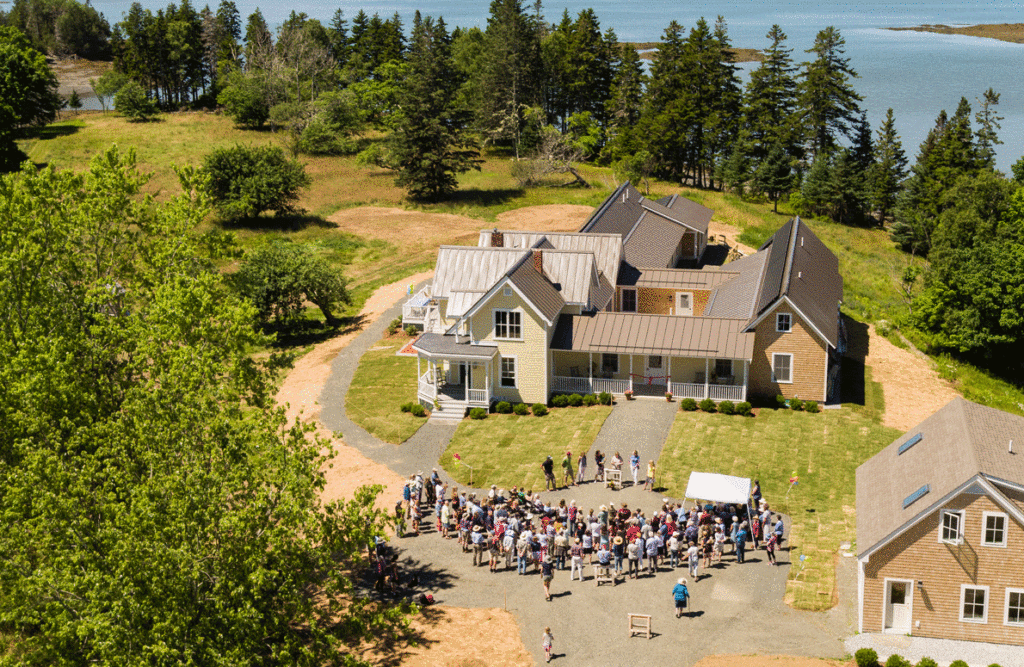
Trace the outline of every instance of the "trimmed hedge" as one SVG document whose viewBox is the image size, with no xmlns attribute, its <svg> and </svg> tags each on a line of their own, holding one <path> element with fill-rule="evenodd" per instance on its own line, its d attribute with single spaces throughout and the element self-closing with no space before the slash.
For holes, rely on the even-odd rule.
<svg viewBox="0 0 1024 667">
<path fill-rule="evenodd" d="M 786 398 L 783 395 L 779 394 L 776 397 L 777 408 L 782 409 L 787 409 L 788 407 Z"/>
<path fill-rule="evenodd" d="M 394 318 L 390 323 L 387 328 L 388 334 L 393 336 L 401 328 L 402 322 L 402 318 Z"/>
<path fill-rule="evenodd" d="M 418 403 L 414 403 L 411 407 L 410 411 L 413 416 L 418 417 L 426 417 L 426 411 L 422 405 Z"/>
<path fill-rule="evenodd" d="M 566 408 L 569 404 L 569 396 L 562 394 L 558 394 L 553 397 L 551 402 L 553 407 L 560 408 Z"/>
<path fill-rule="evenodd" d="M 808 401 L 804 403 L 804 408 L 807 412 L 812 413 L 816 413 L 820 412 L 819 404 L 815 401 Z"/>
<path fill-rule="evenodd" d="M 885 664 L 885 667 L 913 667 L 910 661 L 897 654 L 890 655 Z"/>
<path fill-rule="evenodd" d="M 544 416 L 548 413 L 548 409 L 544 404 L 540 403 L 535 403 L 532 407 L 532 411 L 535 416 L 540 417 Z"/>
<path fill-rule="evenodd" d="M 929 657 L 922 657 L 922 659 L 917 663 L 916 667 L 939 667 L 936 661 Z"/>
<path fill-rule="evenodd" d="M 403 404 L 400 406 L 401 412 L 406 413 L 412 412 L 411 411 L 413 405 L 412 401 L 407 403 Z"/>
<path fill-rule="evenodd" d="M 589 407 L 596 405 L 599 401 L 598 397 L 592 394 L 588 394 L 583 397 L 582 401 L 584 406 Z"/>
<path fill-rule="evenodd" d="M 735 406 L 737 413 L 743 416 L 751 416 L 752 412 L 752 406 L 750 402 L 744 401 L 739 403 Z"/>
<path fill-rule="evenodd" d="M 482 407 L 476 407 L 469 410 L 469 415 L 471 419 L 478 420 L 487 419 L 488 413 L 486 409 Z"/>
<path fill-rule="evenodd" d="M 513 413 L 520 416 L 524 416 L 528 414 L 529 410 L 528 406 L 524 403 L 518 403 L 513 406 Z"/>
<path fill-rule="evenodd" d="M 405 332 L 409 337 L 414 337 L 418 335 L 419 331 L 414 325 L 410 325 L 405 328 Z"/>
<path fill-rule="evenodd" d="M 569 406 L 574 407 L 581 407 L 583 404 L 583 398 L 579 393 L 575 393 L 568 396 L 568 402 Z"/>
<path fill-rule="evenodd" d="M 704 398 L 698 405 L 703 412 L 712 413 L 716 412 L 716 406 L 714 401 L 709 398 Z"/>
<path fill-rule="evenodd" d="M 804 408 L 804 404 L 802 400 L 798 398 L 791 399 L 789 404 L 791 409 L 795 411 L 802 411 Z"/>
<path fill-rule="evenodd" d="M 854 657 L 858 667 L 878 667 L 878 657 L 877 652 L 869 648 L 862 648 L 855 652 Z"/>
<path fill-rule="evenodd" d="M 501 401 L 496 404 L 495 408 L 495 412 L 502 414 L 512 414 L 512 404 L 506 401 Z"/>
<path fill-rule="evenodd" d="M 718 408 L 719 412 L 725 415 L 732 415 L 736 413 L 736 409 L 735 404 L 731 401 L 727 400 L 723 400 L 718 404 Z"/>
<path fill-rule="evenodd" d="M 606 405 L 610 406 L 612 403 L 612 395 L 608 392 L 601 392 L 598 396 L 599 401 L 602 405 Z"/>
</svg>

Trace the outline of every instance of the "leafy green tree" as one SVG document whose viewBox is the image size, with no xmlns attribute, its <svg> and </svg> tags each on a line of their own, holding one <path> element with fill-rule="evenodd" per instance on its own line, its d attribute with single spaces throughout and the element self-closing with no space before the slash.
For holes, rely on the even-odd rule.
<svg viewBox="0 0 1024 667">
<path fill-rule="evenodd" d="M 398 171 L 397 185 L 406 188 L 412 198 L 436 201 L 451 195 L 457 187 L 457 175 L 479 167 L 475 143 L 468 132 L 469 112 L 459 104 L 460 81 L 451 56 L 451 41 L 442 18 L 436 22 L 430 17 L 421 20 L 417 12 L 408 57 L 408 74 L 402 82 L 399 94 L 399 111 L 388 140 L 390 166 Z"/>
<path fill-rule="evenodd" d="M 271 342 L 252 325 L 255 308 L 233 295 L 201 251 L 196 228 L 208 213 L 202 173 L 187 169 L 180 172 L 184 192 L 161 204 L 139 194 L 146 180 L 136 172 L 134 155 L 111 150 L 97 156 L 84 173 L 26 167 L 0 181 L 0 321 L 0 387 L 0 516 L 0 591 L 5 631 L 16 635 L 22 664 L 70 666 L 135 663 L 224 665 L 362 665 L 346 646 L 395 636 L 404 623 L 401 608 L 357 594 L 351 576 L 365 566 L 365 546 L 382 536 L 386 518 L 372 506 L 378 488 L 363 488 L 349 501 L 322 501 L 330 445 L 299 422 L 290 423 L 272 400 L 280 359 L 254 361 L 249 352 Z"/>
<path fill-rule="evenodd" d="M 1011 172 L 1015 181 L 1020 185 L 1024 185 L 1024 155 L 1011 166 Z"/>
<path fill-rule="evenodd" d="M 995 169 L 995 147 L 1003 143 L 998 137 L 998 131 L 1003 117 L 998 115 L 995 108 L 999 105 L 1000 95 L 990 88 L 984 92 L 983 99 L 977 100 L 980 106 L 975 115 L 975 120 L 978 126 L 976 132 L 976 142 L 979 160 L 984 168 Z"/>
<path fill-rule="evenodd" d="M 89 82 L 94 93 L 101 104 L 103 111 L 106 112 L 109 105 L 117 93 L 128 81 L 127 77 L 123 74 L 112 69 L 105 72 L 97 79 L 90 79 Z"/>
<path fill-rule="evenodd" d="M 34 48 L 46 53 L 57 56 L 75 55 L 90 59 L 104 59 L 110 56 L 109 45 L 110 29 L 108 24 L 99 12 L 88 2 L 81 3 L 76 0 L 15 0 L 7 19 L 7 24 L 18 29 L 26 35 Z"/>
<path fill-rule="evenodd" d="M 133 122 L 143 122 L 151 119 L 158 114 L 155 102 L 149 99 L 145 90 L 136 81 L 130 81 L 118 90 L 114 98 L 114 105 L 116 110 Z"/>
<path fill-rule="evenodd" d="M 786 153 L 794 159 L 802 158 L 802 140 L 798 123 L 797 67 L 792 64 L 791 54 L 792 50 L 785 47 L 786 35 L 776 23 L 765 36 L 772 41 L 764 53 L 763 60 L 751 73 L 745 94 L 744 125 L 751 143 L 751 156 L 758 160 L 765 158 L 775 143 L 781 143 Z"/>
<path fill-rule="evenodd" d="M 281 147 L 271 146 L 254 146 L 248 147 L 237 145 L 230 148 L 216 149 L 204 158 L 203 168 L 210 178 L 210 191 L 215 206 L 225 218 L 233 220 L 255 217 L 268 210 L 280 215 L 294 212 L 300 190 L 310 184 L 310 179 L 300 162 L 287 159 Z"/>
<path fill-rule="evenodd" d="M 226 77 L 224 86 L 217 98 L 217 102 L 223 106 L 226 114 L 234 120 L 237 125 L 250 129 L 261 129 L 270 117 L 270 107 L 268 103 L 268 93 L 265 78 L 257 72 L 246 73 L 238 70 L 229 73 Z"/>
<path fill-rule="evenodd" d="M 851 140 L 856 137 L 857 123 L 861 113 L 859 104 L 862 100 L 851 85 L 851 79 L 859 77 L 845 55 L 845 41 L 837 29 L 830 26 L 817 34 L 814 44 L 806 53 L 814 54 L 814 60 L 803 63 L 799 84 L 800 106 L 804 112 L 803 122 L 810 151 L 815 157 L 821 152 L 827 152 L 837 148 L 841 136 Z"/>
<path fill-rule="evenodd" d="M 615 166 L 615 171 L 619 178 L 623 177 L 635 185 L 644 184 L 645 194 L 650 195 L 649 180 L 656 166 L 654 156 L 646 150 L 641 150 L 621 159 Z"/>
<path fill-rule="evenodd" d="M 256 306 L 258 319 L 264 323 L 275 322 L 283 324 L 292 321 L 301 315 L 307 300 L 319 307 L 328 323 L 335 322 L 334 309 L 340 304 L 350 303 L 344 278 L 320 256 L 312 246 L 285 242 L 274 242 L 258 248 L 247 255 L 239 270 L 232 278 L 239 294 Z"/>
<path fill-rule="evenodd" d="M 43 54 L 31 46 L 24 34 L 12 27 L 0 26 L 0 172 L 13 170 L 25 157 L 14 142 L 14 134 L 17 129 L 25 126 L 46 124 L 54 119 L 62 101 L 57 92 L 57 81 Z"/>
<path fill-rule="evenodd" d="M 891 216 L 904 180 L 908 173 L 908 161 L 895 127 L 895 122 L 892 108 L 888 108 L 886 117 L 878 131 L 874 149 L 874 163 L 869 174 L 869 184 L 870 190 L 869 199 L 871 208 L 877 212 L 879 223 L 884 226 Z"/>
</svg>

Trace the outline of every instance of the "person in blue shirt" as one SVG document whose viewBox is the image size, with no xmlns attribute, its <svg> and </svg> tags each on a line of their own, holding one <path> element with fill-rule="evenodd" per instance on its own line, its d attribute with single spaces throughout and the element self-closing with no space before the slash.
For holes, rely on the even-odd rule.
<svg viewBox="0 0 1024 667">
<path fill-rule="evenodd" d="M 747 525 L 745 521 L 740 524 L 738 531 L 736 533 L 735 544 L 737 560 L 738 563 L 743 563 L 744 559 L 746 543 L 749 535 Z"/>
<path fill-rule="evenodd" d="M 687 607 L 688 603 L 689 593 L 684 578 L 679 578 L 672 591 L 675 602 L 675 612 L 676 618 L 680 618 Z"/>
<path fill-rule="evenodd" d="M 635 450 L 630 457 L 630 466 L 633 479 L 633 486 L 638 485 L 638 479 L 640 468 L 640 456 L 638 450 Z"/>
</svg>

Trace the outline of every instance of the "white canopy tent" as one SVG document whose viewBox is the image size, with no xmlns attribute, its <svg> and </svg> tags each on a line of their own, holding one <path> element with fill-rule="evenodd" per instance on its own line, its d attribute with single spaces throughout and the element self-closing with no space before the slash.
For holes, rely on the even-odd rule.
<svg viewBox="0 0 1024 667">
<path fill-rule="evenodd" d="M 751 479 L 719 474 L 699 472 L 691 472 L 686 491 L 685 498 L 690 499 L 747 505 L 750 497 Z"/>
</svg>

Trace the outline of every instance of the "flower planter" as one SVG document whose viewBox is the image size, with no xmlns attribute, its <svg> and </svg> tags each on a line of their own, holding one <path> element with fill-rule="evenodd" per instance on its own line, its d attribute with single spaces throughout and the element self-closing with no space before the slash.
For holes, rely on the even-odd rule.
<svg viewBox="0 0 1024 667">
<path fill-rule="evenodd" d="M 627 390 L 624 394 L 626 400 L 633 400 L 633 394 L 632 392 Z"/>
<path fill-rule="evenodd" d="M 673 395 L 671 392 L 667 392 L 665 395 L 666 401 L 668 402 L 672 402 Z"/>
</svg>

